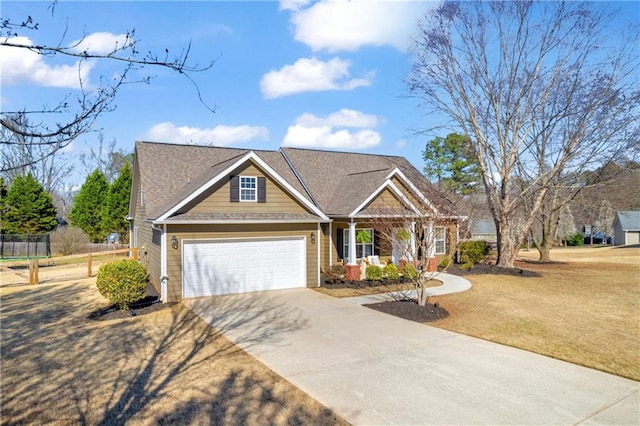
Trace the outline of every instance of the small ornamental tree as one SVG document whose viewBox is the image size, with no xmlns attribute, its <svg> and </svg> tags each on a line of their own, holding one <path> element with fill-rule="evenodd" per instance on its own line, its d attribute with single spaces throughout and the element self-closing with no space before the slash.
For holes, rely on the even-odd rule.
<svg viewBox="0 0 640 426">
<path fill-rule="evenodd" d="M 30 173 L 25 176 L 17 176 L 6 194 L 6 198 L 3 199 L 4 208 L 2 214 L 2 226 L 4 233 L 11 234 L 39 234 L 46 233 L 56 228 L 57 224 L 56 215 L 56 210 L 54 205 L 52 196 L 45 192 L 43 188 Z"/>
<path fill-rule="evenodd" d="M 148 279 L 147 274 L 143 266 L 138 262 L 131 260 L 122 260 L 105 264 L 99 268 L 97 276 L 96 283 L 99 292 L 113 304 L 118 304 L 121 309 L 128 309 L 129 305 L 143 298 L 145 293 Z"/>
<path fill-rule="evenodd" d="M 96 169 L 92 174 L 88 176 L 74 200 L 74 204 L 69 215 L 70 223 L 74 226 L 81 228 L 90 238 L 94 242 L 102 241 L 107 233 L 103 228 L 102 218 L 105 203 L 109 188 L 109 185 L 103 173 Z"/>
</svg>

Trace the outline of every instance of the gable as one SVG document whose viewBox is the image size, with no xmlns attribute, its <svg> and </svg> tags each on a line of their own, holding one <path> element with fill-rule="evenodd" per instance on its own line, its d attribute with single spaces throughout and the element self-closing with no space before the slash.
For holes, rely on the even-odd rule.
<svg viewBox="0 0 640 426">
<path fill-rule="evenodd" d="M 238 213 L 308 213 L 307 209 L 300 204 L 290 193 L 253 163 L 249 163 L 235 170 L 227 177 L 222 179 L 189 203 L 178 210 L 175 214 Z M 264 203 L 231 201 L 231 176 L 241 176 L 261 178 L 265 178 L 266 188 L 266 199 Z"/>
<path fill-rule="evenodd" d="M 358 216 L 369 216 L 392 215 L 400 215 L 405 216 L 414 215 L 415 213 L 404 204 L 395 193 L 388 188 L 386 188 L 381 192 L 370 202 L 355 215 Z"/>
</svg>

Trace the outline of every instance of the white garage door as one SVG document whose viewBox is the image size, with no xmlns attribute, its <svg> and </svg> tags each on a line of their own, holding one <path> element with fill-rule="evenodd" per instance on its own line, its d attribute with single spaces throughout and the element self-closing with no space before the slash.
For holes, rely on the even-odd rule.
<svg viewBox="0 0 640 426">
<path fill-rule="evenodd" d="M 306 265 L 305 242 L 303 237 L 297 238 L 232 239 L 185 241 L 183 247 L 183 298 L 291 288 L 306 286 Z"/>
</svg>

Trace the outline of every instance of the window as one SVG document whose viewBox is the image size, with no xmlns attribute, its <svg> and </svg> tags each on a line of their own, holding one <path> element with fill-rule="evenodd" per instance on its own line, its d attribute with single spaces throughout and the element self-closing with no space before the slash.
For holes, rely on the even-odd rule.
<svg viewBox="0 0 640 426">
<path fill-rule="evenodd" d="M 355 234 L 362 233 L 368 234 L 370 238 L 365 238 L 370 242 L 366 242 L 360 243 L 356 242 L 356 258 L 361 259 L 364 257 L 374 255 L 374 233 L 373 229 L 357 229 Z M 344 257 L 348 259 L 349 251 L 349 229 L 344 229 L 343 239 L 344 245 Z"/>
<path fill-rule="evenodd" d="M 253 177 L 241 176 L 240 179 L 240 201 L 257 201 L 257 178 Z"/>
<path fill-rule="evenodd" d="M 445 237 L 446 233 L 444 227 L 435 227 L 434 231 L 435 235 L 435 253 L 438 254 L 445 254 L 446 252 L 446 241 Z"/>
</svg>

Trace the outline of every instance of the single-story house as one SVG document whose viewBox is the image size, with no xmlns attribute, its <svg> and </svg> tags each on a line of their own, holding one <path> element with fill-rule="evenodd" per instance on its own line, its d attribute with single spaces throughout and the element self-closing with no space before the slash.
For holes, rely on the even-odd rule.
<svg viewBox="0 0 640 426">
<path fill-rule="evenodd" d="M 640 211 L 617 211 L 613 222 L 614 236 L 614 241 L 616 245 L 631 245 L 640 244 Z"/>
<path fill-rule="evenodd" d="M 201 296 L 320 285 L 321 271 L 328 271 L 334 264 L 344 264 L 349 278 L 359 276 L 359 262 L 374 255 L 395 263 L 426 258 L 432 265 L 440 257 L 455 252 L 459 219 L 451 202 L 431 185 L 420 172 L 403 157 L 287 148 L 274 151 L 144 142 L 136 142 L 130 211 L 130 246 L 140 248 L 140 260 L 146 267 L 150 280 L 165 302 Z M 410 235 L 433 236 L 434 245 L 419 244 L 402 229 L 419 230 Z M 386 224 L 391 224 L 392 233 L 382 231 Z"/>
</svg>

